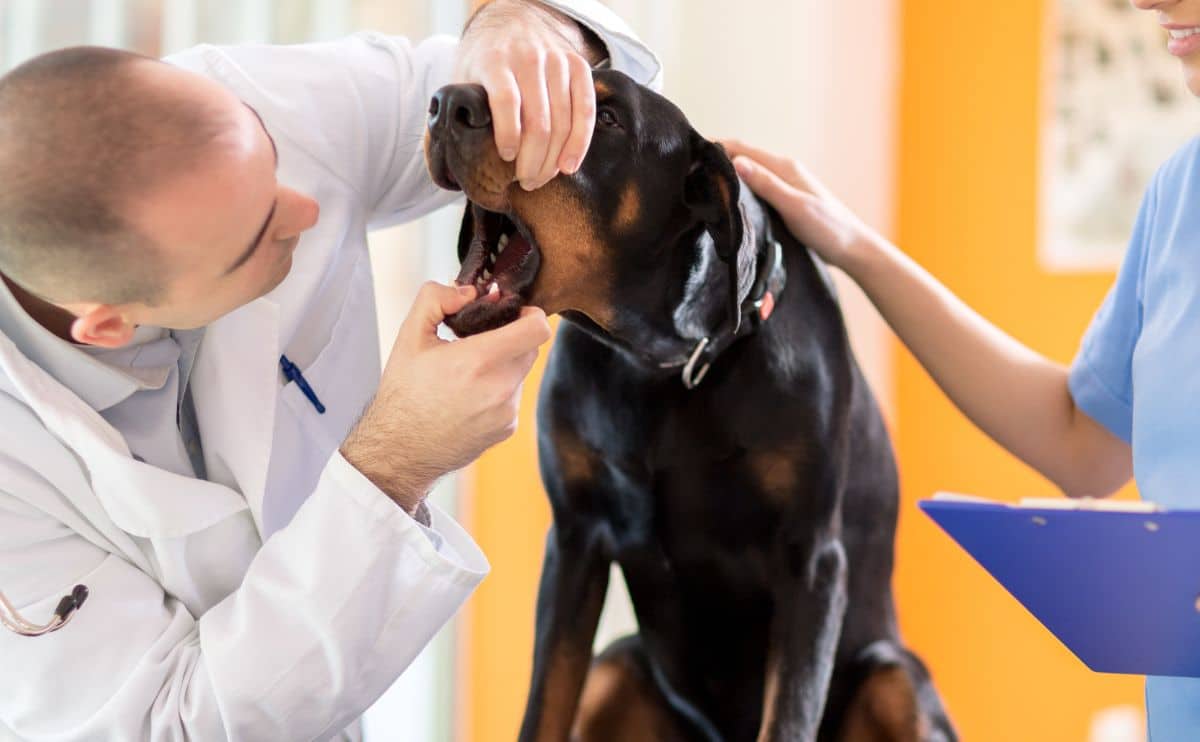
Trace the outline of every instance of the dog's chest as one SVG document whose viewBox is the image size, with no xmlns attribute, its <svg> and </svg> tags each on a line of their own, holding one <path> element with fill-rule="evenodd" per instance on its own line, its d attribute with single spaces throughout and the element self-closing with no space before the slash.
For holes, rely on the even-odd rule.
<svg viewBox="0 0 1200 742">
<path fill-rule="evenodd" d="M 742 379 L 713 380 L 690 392 L 675 378 L 648 379 L 615 353 L 573 333 L 562 336 L 552 358 L 539 409 L 539 430 L 548 491 L 558 511 L 585 514 L 600 529 L 618 560 L 648 554 L 688 572 L 711 574 L 729 569 L 733 580 L 744 581 L 768 560 L 783 524 L 810 493 L 816 455 L 809 450 L 812 437 L 795 434 L 801 427 L 787 421 L 816 417 L 791 394 L 764 390 L 760 373 L 749 373 L 756 385 Z"/>
<path fill-rule="evenodd" d="M 708 584 L 727 571 L 730 583 L 758 582 L 756 572 L 767 582 L 766 565 L 786 513 L 804 493 L 803 457 L 792 451 L 750 450 L 743 439 L 715 418 L 703 426 L 678 419 L 646 398 L 633 405 L 627 397 L 619 406 L 608 400 L 577 400 L 577 408 L 588 420 L 570 432 L 581 440 L 591 459 L 584 468 L 574 459 L 576 452 L 560 449 L 558 465 L 588 472 L 588 485 L 556 496 L 587 498 L 588 504 L 576 503 L 576 509 L 588 508 L 597 516 L 617 559 L 640 559 L 642 555 L 654 555 L 682 575 L 701 575 Z"/>
</svg>

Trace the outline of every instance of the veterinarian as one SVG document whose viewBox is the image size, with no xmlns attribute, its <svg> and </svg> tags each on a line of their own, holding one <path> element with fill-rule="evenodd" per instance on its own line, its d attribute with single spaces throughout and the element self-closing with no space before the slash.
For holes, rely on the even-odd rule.
<svg viewBox="0 0 1200 742">
<path fill-rule="evenodd" d="M 1123 486 L 1134 472 L 1142 496 L 1168 507 L 1197 508 L 1196 463 L 1200 456 L 1200 376 L 1200 343 L 1195 332 L 1200 308 L 1200 140 L 1192 140 L 1162 166 L 1147 189 L 1118 279 L 1095 316 L 1070 369 L 1049 361 L 979 316 L 901 251 L 861 221 L 801 165 L 737 142 L 727 143 L 739 173 L 757 193 L 776 206 L 796 236 L 859 283 L 901 339 L 955 404 L 983 431 L 1072 496 L 1106 496 Z M 1146 688 L 1148 722 L 1152 742 L 1191 742 L 1200 737 L 1200 679 L 1149 677 Z M 1200 97 L 1200 0 L 1132 0 L 1136 8 L 1153 11 L 1168 34 L 1167 50 L 1181 60 L 1188 90 Z"/>
<path fill-rule="evenodd" d="M 287 740 L 360 737 L 357 717 L 385 691 L 480 582 L 489 566 L 468 534 L 424 499 L 434 482 L 514 432 L 520 386 L 549 330 L 543 313 L 532 309 L 506 328 L 451 344 L 435 336 L 440 321 L 473 298 L 473 290 L 426 284 L 403 324 L 381 378 L 366 231 L 426 214 L 455 198 L 434 186 L 425 169 L 420 138 L 432 93 L 455 78 L 487 87 L 497 145 L 528 190 L 579 167 L 595 124 L 591 65 L 607 62 L 645 83 L 658 76 L 659 64 L 616 17 L 594 0 L 496 0 L 473 17 L 461 43 L 438 37 L 419 44 L 371 33 L 306 47 L 199 47 L 162 62 L 112 50 L 74 49 L 44 55 L 0 78 L 0 547 L 0 689 L 0 727 L 26 739 Z M 77 584 L 88 596 L 56 631 L 35 636 Z"/>
</svg>

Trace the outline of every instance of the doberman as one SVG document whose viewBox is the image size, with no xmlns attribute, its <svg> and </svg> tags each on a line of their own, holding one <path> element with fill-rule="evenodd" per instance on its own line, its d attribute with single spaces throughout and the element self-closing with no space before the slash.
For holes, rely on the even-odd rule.
<svg viewBox="0 0 1200 742">
<path fill-rule="evenodd" d="M 563 317 L 542 385 L 537 416 L 540 466 L 553 511 L 538 599 L 532 683 L 520 740 L 935 740 L 949 742 L 957 737 L 922 662 L 900 643 L 891 589 L 899 478 L 880 411 L 852 354 L 828 270 L 786 231 L 777 214 L 742 187 L 723 148 L 700 137 L 675 105 L 616 71 L 596 72 L 597 128 L 582 169 L 529 193 L 514 183 L 514 168 L 496 153 L 485 91 L 476 86 L 447 86 L 432 101 L 425 144 L 427 163 L 437 185 L 464 191 L 469 199 L 458 244 L 462 267 L 457 283 L 477 286 L 480 297 L 446 322 L 461 337 L 510 322 L 527 303 Z M 613 561 L 623 570 L 640 630 L 593 658 L 591 648 Z"/>
</svg>

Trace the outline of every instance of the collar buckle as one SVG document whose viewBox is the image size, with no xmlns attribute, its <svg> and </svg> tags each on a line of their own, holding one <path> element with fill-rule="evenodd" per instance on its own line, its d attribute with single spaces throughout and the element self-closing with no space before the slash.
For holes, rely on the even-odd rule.
<svg viewBox="0 0 1200 742">
<path fill-rule="evenodd" d="M 691 390 L 701 383 L 711 366 L 712 360 L 707 360 L 697 371 L 696 366 L 710 342 L 709 337 L 704 337 L 697 344 L 690 356 L 682 371 L 682 382 L 687 390 Z"/>
<path fill-rule="evenodd" d="M 686 389 L 692 390 L 702 382 L 716 357 L 737 339 L 747 332 L 753 332 L 770 317 L 774 310 L 776 302 L 786 283 L 787 275 L 783 265 L 783 250 L 781 244 L 772 237 L 768 228 L 765 235 L 768 242 L 767 252 L 759 262 L 757 278 L 737 317 L 737 322 L 731 332 L 718 331 L 715 339 L 707 336 L 701 339 L 694 348 L 682 370 L 682 383 Z"/>
</svg>

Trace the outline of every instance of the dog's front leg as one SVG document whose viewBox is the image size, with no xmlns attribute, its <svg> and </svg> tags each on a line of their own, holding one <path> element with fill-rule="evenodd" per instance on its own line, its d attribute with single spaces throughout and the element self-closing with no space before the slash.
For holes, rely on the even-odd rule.
<svg viewBox="0 0 1200 742">
<path fill-rule="evenodd" d="M 534 664 L 530 691 L 519 739 L 523 742 L 561 742 L 568 738 L 592 656 L 592 645 L 608 584 L 609 564 L 589 530 L 582 528 L 565 529 L 557 522 L 548 535 L 537 606 Z"/>
<path fill-rule="evenodd" d="M 813 742 L 820 725 L 847 602 L 847 568 L 845 551 L 839 539 L 826 537 L 819 540 L 784 545 L 787 579 L 781 581 L 776 593 L 767 659 L 763 714 L 758 742 Z"/>
</svg>

